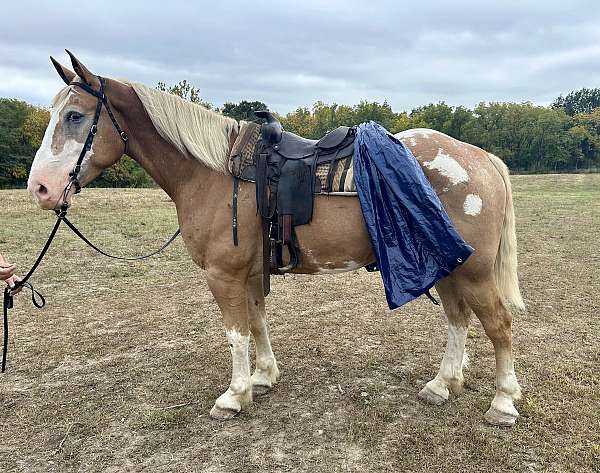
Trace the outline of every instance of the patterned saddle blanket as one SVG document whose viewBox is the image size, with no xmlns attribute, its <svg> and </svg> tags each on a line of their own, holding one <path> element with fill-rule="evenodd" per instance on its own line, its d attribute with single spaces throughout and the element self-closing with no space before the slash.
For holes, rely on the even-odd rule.
<svg viewBox="0 0 600 473">
<path fill-rule="evenodd" d="M 251 122 L 241 122 L 238 136 L 233 146 L 229 159 L 229 170 L 235 177 L 256 183 L 256 169 L 258 154 L 261 148 L 261 125 Z M 354 180 L 352 160 L 354 156 L 350 156 L 334 161 L 317 164 L 315 174 L 317 182 L 314 187 L 315 194 L 356 195 L 356 188 Z"/>
</svg>

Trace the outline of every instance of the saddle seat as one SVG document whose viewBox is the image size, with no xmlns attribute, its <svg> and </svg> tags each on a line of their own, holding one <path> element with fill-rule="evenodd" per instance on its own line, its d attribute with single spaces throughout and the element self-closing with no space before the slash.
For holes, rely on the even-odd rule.
<svg viewBox="0 0 600 473">
<path fill-rule="evenodd" d="M 259 117 L 267 121 L 262 127 L 261 132 L 263 142 L 270 144 L 277 153 L 287 159 L 293 160 L 310 158 L 318 154 L 321 162 L 326 161 L 331 153 L 337 152 L 338 158 L 340 154 L 348 155 L 346 151 L 353 150 L 353 140 L 349 140 L 348 145 L 349 150 L 340 150 L 340 146 L 346 141 L 349 134 L 352 129 L 346 126 L 341 126 L 323 136 L 320 140 L 314 140 L 308 139 L 290 132 L 284 131 L 281 125 L 271 113 L 267 111 L 258 111 L 254 113 Z"/>
<path fill-rule="evenodd" d="M 281 274 L 288 272 L 301 264 L 301 254 L 294 227 L 310 223 L 312 219 L 315 193 L 329 193 L 333 187 L 334 177 L 337 184 L 341 182 L 340 173 L 345 175 L 350 165 L 354 150 L 355 128 L 342 126 L 328 133 L 318 140 L 311 140 L 284 130 L 279 121 L 268 111 L 258 111 L 256 115 L 266 121 L 258 128 L 257 124 L 252 126 L 240 141 L 239 149 L 232 151 L 236 165 L 232 167 L 232 173 L 238 178 L 256 182 L 256 193 L 257 209 L 263 220 L 264 289 L 267 294 L 269 285 L 268 274 Z M 289 260 L 286 265 L 283 261 L 283 247 L 288 249 Z M 327 169 L 326 174 L 317 176 L 317 169 Z M 239 158 L 250 154 L 252 159 Z"/>
</svg>

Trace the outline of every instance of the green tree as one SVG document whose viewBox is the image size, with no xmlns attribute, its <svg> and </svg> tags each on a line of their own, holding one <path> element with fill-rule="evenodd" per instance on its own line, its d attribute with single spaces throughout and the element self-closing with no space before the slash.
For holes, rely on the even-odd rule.
<svg viewBox="0 0 600 473">
<path fill-rule="evenodd" d="M 575 169 L 582 167 L 600 167 L 600 108 L 597 108 L 589 113 L 582 113 L 578 114 L 573 117 L 573 126 L 570 131 L 574 138 L 578 142 L 580 153 L 575 162 Z"/>
<path fill-rule="evenodd" d="M 573 116 L 580 113 L 591 113 L 596 108 L 600 106 L 600 88 L 587 89 L 586 87 L 579 90 L 571 92 L 564 97 L 561 95 L 551 105 L 552 108 L 563 108 L 568 115 Z"/>
<path fill-rule="evenodd" d="M 226 102 L 220 110 L 222 114 L 240 121 L 240 120 L 251 121 L 260 121 L 253 112 L 264 110 L 268 110 L 268 106 L 262 102 L 258 101 L 251 101 L 242 100 L 241 102 L 237 103 Z"/>
<path fill-rule="evenodd" d="M 36 149 L 40 147 L 45 133 L 45 131 L 48 126 L 50 118 L 50 113 L 47 109 L 35 107 L 32 107 L 22 126 L 23 135 L 25 136 L 31 146 Z"/>
<path fill-rule="evenodd" d="M 161 91 L 171 93 L 191 102 L 201 105 L 208 109 L 212 109 L 214 107 L 211 103 L 204 101 L 201 97 L 200 90 L 192 85 L 185 79 L 169 87 L 163 82 L 158 82 L 156 89 L 161 90 Z"/>
</svg>

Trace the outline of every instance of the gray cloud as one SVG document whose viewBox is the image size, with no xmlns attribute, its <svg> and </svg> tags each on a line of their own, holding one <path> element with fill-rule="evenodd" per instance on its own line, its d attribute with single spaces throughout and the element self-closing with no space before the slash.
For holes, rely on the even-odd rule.
<svg viewBox="0 0 600 473">
<path fill-rule="evenodd" d="M 594 1 L 496 2 L 423 0 L 411 5 L 396 1 L 337 1 L 171 2 L 106 0 L 100 3 L 46 2 L 22 1 L 3 5 L 3 28 L 0 32 L 0 96 L 15 97 L 45 106 L 62 84 L 48 61 L 49 54 L 68 64 L 63 48 L 71 49 L 94 73 L 155 85 L 159 81 L 173 83 L 185 78 L 201 89 L 205 99 L 219 105 L 226 101 L 262 100 L 281 113 L 319 101 L 352 104 L 362 100 L 386 100 L 397 110 L 408 110 L 419 105 L 444 100 L 451 104 L 472 106 L 483 100 L 550 102 L 558 95 L 579 87 L 600 87 L 600 4 Z"/>
</svg>

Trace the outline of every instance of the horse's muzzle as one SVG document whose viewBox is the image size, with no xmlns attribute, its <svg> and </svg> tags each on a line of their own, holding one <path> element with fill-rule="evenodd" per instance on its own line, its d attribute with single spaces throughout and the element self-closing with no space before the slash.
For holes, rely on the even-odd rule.
<svg viewBox="0 0 600 473">
<path fill-rule="evenodd" d="M 63 194 L 64 190 L 64 186 L 52 186 L 40 179 L 30 178 L 27 189 L 33 197 L 35 201 L 39 206 L 41 208 L 45 210 L 55 210 L 59 208 L 62 203 Z M 66 197 L 69 201 L 71 196 L 70 195 Z"/>
</svg>

